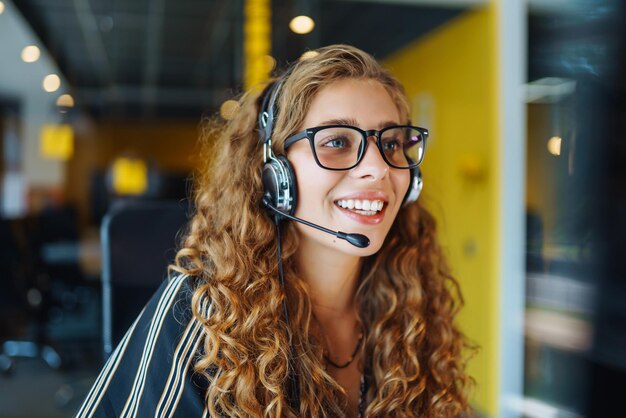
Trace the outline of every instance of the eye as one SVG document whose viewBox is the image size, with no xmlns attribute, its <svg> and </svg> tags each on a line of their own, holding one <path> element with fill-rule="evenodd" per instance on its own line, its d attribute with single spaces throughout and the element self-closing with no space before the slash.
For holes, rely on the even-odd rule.
<svg viewBox="0 0 626 418">
<path fill-rule="evenodd" d="M 316 152 L 321 153 L 343 154 L 352 153 L 356 151 L 361 141 L 361 136 L 360 132 L 348 127 L 331 127 L 322 129 L 316 133 L 314 140 Z"/>
<path fill-rule="evenodd" d="M 402 145 L 398 139 L 394 138 L 386 138 L 382 143 L 382 147 L 384 152 L 394 152 L 398 150 L 402 149 Z"/>
<path fill-rule="evenodd" d="M 348 140 L 346 137 L 336 136 L 337 137 L 327 138 L 322 145 L 323 147 L 332 148 L 344 148 L 348 146 Z"/>
</svg>

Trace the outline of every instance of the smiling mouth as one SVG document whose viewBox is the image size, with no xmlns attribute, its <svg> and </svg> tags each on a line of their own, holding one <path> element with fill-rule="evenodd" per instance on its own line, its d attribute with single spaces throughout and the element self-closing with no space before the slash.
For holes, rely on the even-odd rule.
<svg viewBox="0 0 626 418">
<path fill-rule="evenodd" d="M 385 202 L 381 200 L 353 199 L 342 199 L 335 202 L 335 204 L 341 208 L 349 211 L 355 213 L 366 216 L 373 216 L 381 212 L 385 206 Z"/>
</svg>

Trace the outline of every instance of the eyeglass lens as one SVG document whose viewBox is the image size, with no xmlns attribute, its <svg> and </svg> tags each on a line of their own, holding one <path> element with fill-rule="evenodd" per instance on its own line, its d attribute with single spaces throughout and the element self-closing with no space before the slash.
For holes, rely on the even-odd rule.
<svg viewBox="0 0 626 418">
<path fill-rule="evenodd" d="M 319 163 L 326 168 L 340 169 L 352 167 L 357 163 L 360 151 L 365 139 L 360 131 L 347 127 L 330 127 L 317 131 L 314 137 L 314 147 Z M 421 162 L 424 152 L 424 139 L 422 133 L 416 129 L 404 127 L 386 129 L 381 136 L 381 148 L 388 163 L 399 168 L 408 168 L 411 164 Z"/>
</svg>

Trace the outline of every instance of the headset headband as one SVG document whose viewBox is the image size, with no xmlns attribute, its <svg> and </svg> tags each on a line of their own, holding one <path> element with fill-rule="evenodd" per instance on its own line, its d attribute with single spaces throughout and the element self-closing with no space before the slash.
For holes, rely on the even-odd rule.
<svg viewBox="0 0 626 418">
<path fill-rule="evenodd" d="M 258 120 L 259 128 L 264 144 L 271 142 L 271 138 L 273 131 L 273 127 L 276 115 L 276 102 L 278 95 L 278 93 L 282 85 L 282 78 L 271 83 L 267 88 L 262 102 L 261 111 L 259 114 Z"/>
</svg>

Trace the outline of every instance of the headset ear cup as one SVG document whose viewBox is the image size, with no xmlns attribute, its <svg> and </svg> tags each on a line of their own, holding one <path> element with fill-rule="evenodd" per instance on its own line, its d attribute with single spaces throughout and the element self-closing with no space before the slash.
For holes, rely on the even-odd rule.
<svg viewBox="0 0 626 418">
<path fill-rule="evenodd" d="M 423 187 L 423 183 L 420 166 L 410 169 L 410 184 L 408 189 L 403 200 L 402 206 L 405 206 L 418 200 Z"/>
<path fill-rule="evenodd" d="M 297 198 L 297 184 L 294 171 L 288 159 L 285 156 L 281 155 L 276 158 L 280 161 L 284 168 L 283 167 L 288 184 L 289 194 L 288 198 L 289 202 L 289 208 L 288 212 L 290 215 L 294 215 L 298 199 Z"/>
<path fill-rule="evenodd" d="M 264 189 L 264 193 L 269 199 L 272 205 L 281 211 L 293 215 L 297 201 L 297 195 L 295 177 L 291 165 L 285 156 L 278 156 L 270 160 L 263 166 L 262 175 L 262 180 Z"/>
</svg>

